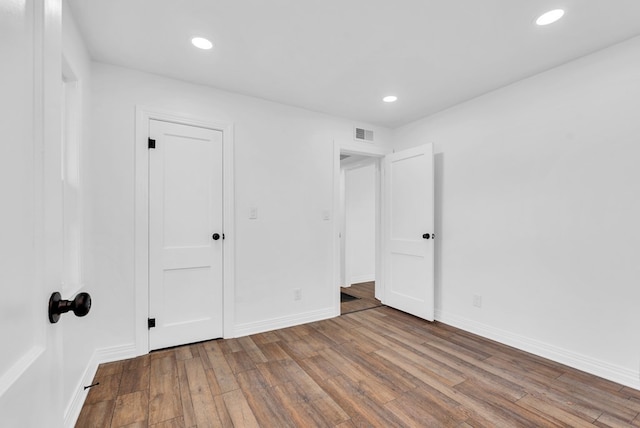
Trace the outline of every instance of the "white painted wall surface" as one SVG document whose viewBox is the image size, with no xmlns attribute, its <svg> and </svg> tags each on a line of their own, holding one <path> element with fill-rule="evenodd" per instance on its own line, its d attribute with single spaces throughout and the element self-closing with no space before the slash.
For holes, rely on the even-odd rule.
<svg viewBox="0 0 640 428">
<path fill-rule="evenodd" d="M 214 122 L 234 124 L 236 225 L 236 335 L 273 327 L 280 322 L 293 322 L 311 317 L 329 316 L 336 290 L 332 280 L 332 219 L 323 221 L 323 211 L 333 209 L 333 141 L 353 141 L 353 123 L 313 112 L 95 62 L 92 68 L 92 134 L 87 171 L 91 243 L 92 275 L 96 288 L 95 300 L 108 307 L 117 307 L 114 316 L 100 333 L 102 346 L 112 346 L 134 342 L 134 135 L 135 107 L 139 105 L 165 110 Z M 378 141 L 383 142 L 390 131 L 375 128 Z M 258 219 L 249 220 L 250 207 L 257 207 Z M 298 287 L 302 292 L 302 299 L 294 302 L 294 291 Z"/>
<path fill-rule="evenodd" d="M 353 169 L 345 169 L 345 235 L 346 239 L 345 249 L 348 253 L 346 260 L 349 265 L 345 270 L 351 278 L 346 278 L 348 285 L 375 280 L 375 165 L 370 165 Z"/>
<path fill-rule="evenodd" d="M 447 322 L 639 388 L 640 341 L 637 334 L 640 323 L 640 223 L 640 55 L 640 37 L 629 41 L 504 88 L 396 130 L 393 136 L 397 149 L 433 141 L 436 155 L 436 226 L 437 244 L 436 272 L 437 318 Z M 482 308 L 472 306 L 474 294 L 482 297 Z"/>
<path fill-rule="evenodd" d="M 75 281 L 63 285 L 63 298 L 69 299 L 74 297 L 76 293 L 83 291 L 89 292 L 94 299 L 93 308 L 85 318 L 70 316 L 64 317 L 64 354 L 62 359 L 64 378 L 63 402 L 65 406 L 65 417 L 74 423 L 80 408 L 71 406 L 74 401 L 84 400 L 86 393 L 83 388 L 85 372 L 89 366 L 94 353 L 100 329 L 109 324 L 108 314 L 102 304 L 102 300 L 96 297 L 94 282 L 90 272 L 86 268 L 85 263 L 88 259 L 86 251 L 86 243 L 82 242 L 82 248 L 80 272 L 82 274 L 80 284 Z M 91 136 L 89 127 L 90 93 L 90 58 L 65 0 L 63 4 L 62 23 L 62 53 L 76 79 L 75 86 L 77 97 L 78 116 L 74 118 L 79 146 L 80 175 L 77 182 L 80 202 L 85 204 L 83 175 L 85 163 L 83 158 L 86 148 L 90 146 Z M 85 212 L 91 207 L 83 207 L 81 213 Z M 80 231 L 84 230 L 84 225 L 80 225 Z M 68 168 L 75 166 L 64 164 Z"/>
</svg>

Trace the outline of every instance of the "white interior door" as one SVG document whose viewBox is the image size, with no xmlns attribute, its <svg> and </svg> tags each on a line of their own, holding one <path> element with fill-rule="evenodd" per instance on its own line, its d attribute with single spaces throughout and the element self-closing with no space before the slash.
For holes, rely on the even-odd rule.
<svg viewBox="0 0 640 428">
<path fill-rule="evenodd" d="M 150 139 L 155 140 L 155 149 L 149 149 L 149 198 L 149 266 L 150 296 L 149 314 L 151 319 L 155 319 L 155 326 L 149 329 L 150 350 L 222 337 L 223 331 L 223 207 L 222 132 L 203 128 L 154 120 L 150 120 Z"/>
<path fill-rule="evenodd" d="M 385 251 L 384 260 L 385 283 L 384 304 L 430 321 L 434 320 L 434 244 L 433 240 L 434 222 L 433 148 L 431 143 L 385 156 Z"/>
<path fill-rule="evenodd" d="M 62 213 L 60 131 L 60 66 L 59 1 L 42 1 L 0 2 L 0 51 L 3 57 L 0 72 L 0 128 L 3 141 L 0 145 L 0 194 L 2 198 L 0 242 L 0 291 L 3 295 L 0 304 L 0 425 L 4 427 L 59 427 L 63 426 L 64 406 L 62 400 L 64 376 L 62 369 L 62 335 L 65 319 L 57 324 L 48 323 L 47 306 L 51 292 L 61 290 L 62 232 Z"/>
</svg>

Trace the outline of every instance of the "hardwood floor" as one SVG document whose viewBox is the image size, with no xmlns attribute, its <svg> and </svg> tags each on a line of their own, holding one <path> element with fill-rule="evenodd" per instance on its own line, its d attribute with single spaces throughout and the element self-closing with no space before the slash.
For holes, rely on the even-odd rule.
<svg viewBox="0 0 640 428">
<path fill-rule="evenodd" d="M 429 323 L 387 307 L 378 307 L 327 320 L 237 339 L 210 341 L 156 352 L 134 359 L 101 365 L 95 377 L 101 385 L 91 388 L 76 427 L 207 427 L 212 426 L 261 427 L 353 427 L 368 426 L 391 427 L 640 427 L 640 392 L 505 346 L 439 323 Z"/>
<path fill-rule="evenodd" d="M 353 284 L 349 287 L 345 287 L 341 288 L 341 292 L 358 298 L 359 299 L 341 303 L 341 314 L 343 315 L 349 313 L 381 306 L 381 302 L 375 298 L 375 282 L 365 282 L 363 283 Z"/>
</svg>

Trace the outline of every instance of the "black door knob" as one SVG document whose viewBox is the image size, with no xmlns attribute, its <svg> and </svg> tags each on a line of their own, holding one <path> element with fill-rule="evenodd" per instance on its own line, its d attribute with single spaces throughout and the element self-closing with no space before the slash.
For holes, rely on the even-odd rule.
<svg viewBox="0 0 640 428">
<path fill-rule="evenodd" d="M 49 319 L 51 323 L 58 323 L 61 314 L 71 311 L 78 317 L 83 317 L 89 313 L 91 306 L 91 297 L 87 292 L 80 293 L 72 300 L 62 300 L 59 292 L 54 292 L 50 297 L 48 310 L 49 314 Z"/>
<path fill-rule="evenodd" d="M 422 238 L 425 239 L 430 239 L 430 234 L 428 233 L 426 233 L 422 235 Z"/>
<path fill-rule="evenodd" d="M 219 233 L 215 233 L 212 235 L 212 239 L 217 241 L 218 240 L 220 239 L 220 235 Z"/>
</svg>

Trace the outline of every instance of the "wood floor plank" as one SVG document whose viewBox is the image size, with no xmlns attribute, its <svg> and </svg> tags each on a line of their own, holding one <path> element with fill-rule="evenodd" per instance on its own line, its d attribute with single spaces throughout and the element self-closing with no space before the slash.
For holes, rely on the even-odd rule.
<svg viewBox="0 0 640 428">
<path fill-rule="evenodd" d="M 266 344 L 275 342 L 280 340 L 278 336 L 272 331 L 268 332 L 266 332 L 252 335 L 250 336 L 254 342 L 258 345 Z"/>
<path fill-rule="evenodd" d="M 126 359 L 125 361 L 120 361 L 103 364 L 99 366 L 95 376 L 94 375 L 94 380 L 98 381 L 103 378 L 110 376 L 119 376 L 123 371 L 127 363 Z"/>
<path fill-rule="evenodd" d="M 338 376 L 327 380 L 323 383 L 323 387 L 334 401 L 350 415 L 356 426 L 370 426 L 403 427 L 403 422 L 392 413 L 388 411 L 382 406 L 372 400 L 360 387 L 360 383 L 354 383 L 344 376 Z"/>
<path fill-rule="evenodd" d="M 261 350 L 250 337 L 243 337 L 239 339 L 240 343 L 242 347 L 248 355 L 254 364 L 260 363 L 268 361 L 267 357 L 263 354 Z"/>
<path fill-rule="evenodd" d="M 149 354 L 138 357 L 129 359 L 130 360 L 125 360 L 124 365 L 124 370 L 133 370 L 142 367 L 146 367 L 150 365 L 151 359 Z"/>
<path fill-rule="evenodd" d="M 194 356 L 192 352 L 192 347 L 193 349 L 194 345 L 190 346 L 185 346 L 179 347 L 175 349 L 175 355 L 177 360 L 184 360 L 193 358 Z"/>
<path fill-rule="evenodd" d="M 160 422 L 156 424 L 150 425 L 148 425 L 152 428 L 186 428 L 185 424 L 184 419 L 183 417 L 173 419 L 169 420 Z"/>
<path fill-rule="evenodd" d="M 454 386 L 453 388 L 465 396 L 467 401 L 475 401 L 481 414 L 490 420 L 501 420 L 506 424 L 510 424 L 514 427 L 528 427 L 532 426 L 543 427 L 560 427 L 563 425 L 553 421 L 521 407 L 501 395 L 490 392 L 488 392 L 486 386 L 479 383 L 473 380 L 469 380 Z"/>
<path fill-rule="evenodd" d="M 152 378 L 149 385 L 149 423 L 154 424 L 168 420 L 174 419 L 181 416 L 183 412 L 181 398 L 177 367 L 174 374 L 169 374 L 161 376 L 157 376 Z"/>
<path fill-rule="evenodd" d="M 246 351 L 242 350 L 239 351 L 225 354 L 224 356 L 232 372 L 237 375 L 238 373 L 249 370 L 255 369 L 255 363 Z"/>
<path fill-rule="evenodd" d="M 343 376 L 358 384 L 359 391 L 367 392 L 378 404 L 384 404 L 396 398 L 401 392 L 390 385 L 386 385 L 380 381 L 375 377 L 371 377 L 371 373 L 365 368 L 352 361 L 339 352 L 331 348 L 326 350 L 322 351 L 321 355 L 342 372 Z"/>
<path fill-rule="evenodd" d="M 584 427 L 591 427 L 593 422 L 577 416 L 562 409 L 551 405 L 544 401 L 538 399 L 531 395 L 527 395 L 516 402 L 518 405 L 541 416 L 548 418 L 552 418 L 555 421 L 569 427 L 579 428 Z"/>
<path fill-rule="evenodd" d="M 130 370 L 124 370 L 122 373 L 121 379 L 119 387 L 118 395 L 122 395 L 137 391 L 149 389 L 150 373 L 150 366 L 137 366 Z"/>
<path fill-rule="evenodd" d="M 278 343 L 271 342 L 267 343 L 263 343 L 258 345 L 260 350 L 265 357 L 267 361 L 268 362 L 291 358 L 282 348 Z"/>
<path fill-rule="evenodd" d="M 452 420 L 444 424 L 434 417 L 430 409 L 425 406 L 426 403 L 418 403 L 408 400 L 407 401 L 404 396 L 385 404 L 385 408 L 401 420 L 406 422 L 412 426 L 455 426 Z"/>
<path fill-rule="evenodd" d="M 287 370 L 288 364 L 284 363 L 285 360 L 280 360 L 278 361 L 273 361 L 265 363 L 259 364 L 256 366 L 258 370 L 269 387 L 273 387 L 284 383 L 289 382 L 292 380 Z"/>
<path fill-rule="evenodd" d="M 182 414 L 185 427 L 195 427 L 197 422 L 192 402 L 184 360 L 177 362 L 178 379 L 180 394 L 182 409 Z"/>
<path fill-rule="evenodd" d="M 111 421 L 115 405 L 115 399 L 111 400 L 100 401 L 92 404 L 85 402 L 82 409 L 75 426 L 77 428 L 107 428 L 111 425 Z"/>
<path fill-rule="evenodd" d="M 148 391 L 144 390 L 118 396 L 116 400 L 114 411 L 111 424 L 111 427 L 123 427 L 137 423 L 143 423 L 146 425 L 148 418 Z"/>
<path fill-rule="evenodd" d="M 311 406 L 309 401 L 300 398 L 296 389 L 291 382 L 273 387 L 273 392 L 283 405 L 295 425 L 301 427 L 331 427 L 330 423 L 319 413 Z"/>
<path fill-rule="evenodd" d="M 199 358 L 184 360 L 185 371 L 187 376 L 191 401 L 195 415 L 196 422 L 198 427 L 218 427 L 222 425 L 218 415 L 214 400 L 209 387 L 203 365 Z"/>
<path fill-rule="evenodd" d="M 271 388 L 259 388 L 248 391 L 245 391 L 245 397 L 256 419 L 262 426 L 269 427 L 295 427 L 295 423 L 291 419 L 282 402 L 275 396 Z"/>
<path fill-rule="evenodd" d="M 216 407 L 217 413 L 223 427 L 230 427 L 234 426 L 233 422 L 225 404 L 223 397 L 223 395 L 216 395 L 214 398 L 214 402 Z"/>
<path fill-rule="evenodd" d="M 169 376 L 173 376 L 177 375 L 177 360 L 174 352 L 173 352 L 161 358 L 156 358 L 151 360 L 150 369 L 150 374 L 151 378 L 163 376 L 167 375 Z"/>
<path fill-rule="evenodd" d="M 89 404 L 105 401 L 115 400 L 118 396 L 118 392 L 122 375 L 120 372 L 116 374 L 99 377 L 95 376 L 93 383 L 99 382 L 99 384 L 94 386 L 90 389 L 85 402 Z"/>
<path fill-rule="evenodd" d="M 232 370 L 223 354 L 221 349 L 217 344 L 217 342 L 213 342 L 211 346 L 207 350 L 207 355 L 213 369 L 217 382 L 222 393 L 228 392 L 239 388 L 238 384 Z"/>
<path fill-rule="evenodd" d="M 222 397 L 234 427 L 245 427 L 249 428 L 254 427 L 259 427 L 259 425 L 241 390 L 236 390 L 225 393 Z"/>
<path fill-rule="evenodd" d="M 616 417 L 606 413 L 602 414 L 593 424 L 594 425 L 601 428 L 624 428 L 632 426 L 628 421 L 620 419 Z"/>
<path fill-rule="evenodd" d="M 306 426 L 349 427 L 372 426 L 397 427 L 448 426 L 463 428 L 494 427 L 640 427 L 640 391 L 623 386 L 437 322 L 431 323 L 387 307 L 378 307 L 300 326 L 233 339 L 221 339 L 157 351 L 142 357 L 101 365 L 94 378 L 101 383 L 90 390 L 77 422 L 78 427 L 182 427 L 237 426 L 291 427 Z"/>
</svg>

